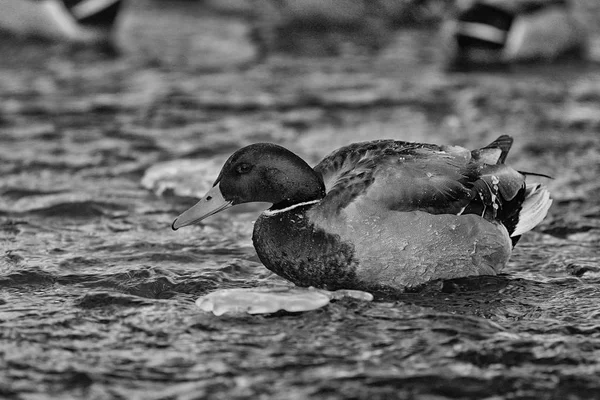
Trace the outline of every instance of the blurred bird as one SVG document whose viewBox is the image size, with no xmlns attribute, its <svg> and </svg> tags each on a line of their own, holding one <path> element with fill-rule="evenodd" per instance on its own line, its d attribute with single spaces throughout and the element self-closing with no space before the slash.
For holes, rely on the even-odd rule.
<svg viewBox="0 0 600 400">
<path fill-rule="evenodd" d="M 458 13 L 455 19 L 444 24 L 442 31 L 445 40 L 446 64 L 449 69 L 467 69 L 471 67 L 506 65 L 512 63 L 537 61 L 550 62 L 569 56 L 581 58 L 587 48 L 587 33 L 583 24 L 576 17 L 568 0 L 463 0 L 458 3 Z"/>
<path fill-rule="evenodd" d="M 113 30 L 124 0 L 0 0 L 0 29 L 17 35 L 38 37 L 86 44 L 97 43 L 111 43 Z"/>
</svg>

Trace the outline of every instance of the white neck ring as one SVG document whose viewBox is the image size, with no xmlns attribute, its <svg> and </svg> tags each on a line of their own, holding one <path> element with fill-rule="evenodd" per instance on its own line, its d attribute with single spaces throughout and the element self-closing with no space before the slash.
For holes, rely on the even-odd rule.
<svg viewBox="0 0 600 400">
<path fill-rule="evenodd" d="M 263 215 L 268 216 L 272 216 L 295 209 L 295 208 L 303 206 L 317 203 L 321 201 L 320 199 L 318 200 L 314 200 L 295 204 L 288 207 L 282 209 L 272 210 L 267 210 L 263 212 Z"/>
</svg>

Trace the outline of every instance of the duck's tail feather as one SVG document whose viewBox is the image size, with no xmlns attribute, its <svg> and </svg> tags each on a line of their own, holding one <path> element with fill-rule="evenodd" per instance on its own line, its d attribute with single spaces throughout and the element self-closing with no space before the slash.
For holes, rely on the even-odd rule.
<svg viewBox="0 0 600 400">
<path fill-rule="evenodd" d="M 525 199 L 522 204 L 522 208 L 519 213 L 519 220 L 514 230 L 511 234 L 511 237 L 517 237 L 537 226 L 545 217 L 552 203 L 548 190 L 540 184 L 527 185 L 525 195 Z"/>
<path fill-rule="evenodd" d="M 488 145 L 480 149 L 474 150 L 471 153 L 472 157 L 485 163 L 490 165 L 499 164 L 503 164 L 505 161 L 513 142 L 513 138 L 507 135 L 502 135 Z"/>
</svg>

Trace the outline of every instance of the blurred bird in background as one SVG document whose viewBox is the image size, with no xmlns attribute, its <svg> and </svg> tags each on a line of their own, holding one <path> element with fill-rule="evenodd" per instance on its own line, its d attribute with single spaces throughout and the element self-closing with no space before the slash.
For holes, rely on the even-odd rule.
<svg viewBox="0 0 600 400">
<path fill-rule="evenodd" d="M 585 27 L 575 14 L 571 2 L 564 0 L 458 0 L 457 5 L 457 15 L 443 26 L 442 33 L 446 43 L 445 49 L 446 53 L 445 63 L 449 69 L 467 69 L 471 67 L 496 66 L 525 62 L 552 62 L 567 58 L 582 58 L 586 53 L 588 37 Z"/>
<path fill-rule="evenodd" d="M 0 29 L 12 34 L 20 36 L 28 36 L 56 40 L 60 40 L 82 44 L 111 44 L 113 40 L 112 36 L 119 13 L 125 0 L 1 0 L 0 5 Z"/>
</svg>

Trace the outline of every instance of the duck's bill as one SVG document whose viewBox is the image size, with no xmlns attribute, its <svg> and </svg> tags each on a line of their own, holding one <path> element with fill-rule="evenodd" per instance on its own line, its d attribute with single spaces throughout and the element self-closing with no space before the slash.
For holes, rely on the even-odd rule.
<svg viewBox="0 0 600 400">
<path fill-rule="evenodd" d="M 197 223 L 208 217 L 228 208 L 232 206 L 232 202 L 224 199 L 219 187 L 219 183 L 207 192 L 205 196 L 197 203 L 174 220 L 171 229 L 176 230 L 182 227 Z"/>
</svg>

